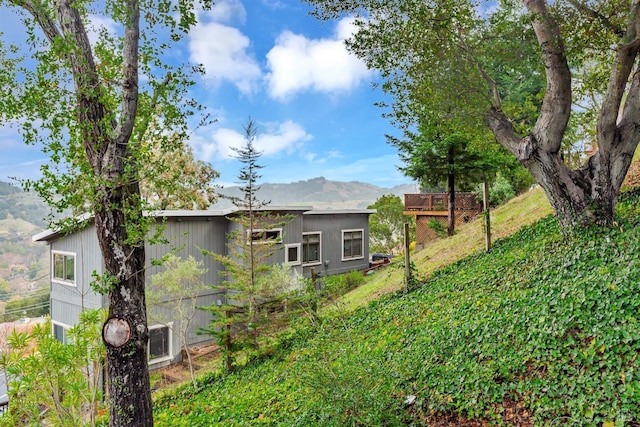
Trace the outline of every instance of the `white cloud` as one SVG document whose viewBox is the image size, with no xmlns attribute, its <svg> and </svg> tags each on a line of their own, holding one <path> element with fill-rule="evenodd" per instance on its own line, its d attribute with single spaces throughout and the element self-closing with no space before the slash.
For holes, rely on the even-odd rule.
<svg viewBox="0 0 640 427">
<path fill-rule="evenodd" d="M 236 85 L 242 93 L 251 93 L 263 74 L 257 62 L 248 51 L 251 43 L 249 38 L 236 28 L 222 24 L 238 20 L 243 22 L 246 18 L 246 12 L 242 4 L 237 1 L 222 1 L 216 3 L 212 10 L 200 16 L 200 21 L 189 35 L 190 60 L 204 65 L 206 74 L 205 78 L 216 85 L 224 80 L 229 81 Z"/>
<path fill-rule="evenodd" d="M 285 100 L 299 91 L 310 90 L 325 92 L 343 91 L 351 89 L 372 74 L 361 60 L 347 51 L 343 41 L 355 32 L 354 19 L 346 18 L 339 22 L 332 38 L 314 40 L 286 31 L 282 32 L 276 40 L 276 45 L 267 54 L 268 65 L 270 72 L 267 76 L 270 96 L 280 100 Z"/>
<path fill-rule="evenodd" d="M 89 16 L 88 36 L 91 44 L 94 45 L 99 39 L 100 31 L 104 29 L 111 37 L 115 37 L 117 35 L 120 25 L 113 20 L 112 18 L 93 14 Z"/>
<path fill-rule="evenodd" d="M 235 21 L 242 23 L 246 22 L 246 11 L 242 3 L 238 0 L 220 0 L 215 2 L 215 5 L 210 10 L 203 14 L 211 20 L 220 23 L 231 23 Z"/>
<path fill-rule="evenodd" d="M 255 148 L 266 156 L 274 156 L 281 153 L 290 154 L 301 148 L 305 142 L 313 138 L 300 125 L 289 120 L 281 123 L 269 123 L 265 125 L 267 131 L 258 133 L 254 142 Z M 190 140 L 191 144 L 199 154 L 199 158 L 211 162 L 215 160 L 227 160 L 237 156 L 233 149 L 242 147 L 246 144 L 245 134 L 235 129 L 220 128 L 215 130 L 206 138 L 201 135 Z"/>
<path fill-rule="evenodd" d="M 264 152 L 265 156 L 274 155 L 283 152 L 290 154 L 302 145 L 303 142 L 310 140 L 312 136 L 308 134 L 300 125 L 290 120 L 277 124 L 272 124 L 268 125 L 267 133 L 257 136 L 255 144 L 257 149 Z"/>
<path fill-rule="evenodd" d="M 360 159 L 348 164 L 342 164 L 336 167 L 326 169 L 323 175 L 329 179 L 340 181 L 363 181 L 363 177 L 370 177 L 368 181 L 377 185 L 382 185 L 386 183 L 393 185 L 398 182 L 406 182 L 407 178 L 395 167 L 399 162 L 398 158 L 396 154 L 390 154 L 379 157 Z M 372 171 L 380 171 L 379 175 L 374 174 L 372 179 Z"/>
</svg>

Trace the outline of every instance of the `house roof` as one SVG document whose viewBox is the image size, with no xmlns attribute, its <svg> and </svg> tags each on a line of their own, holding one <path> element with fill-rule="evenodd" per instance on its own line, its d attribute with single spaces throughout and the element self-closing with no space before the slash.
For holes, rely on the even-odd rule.
<svg viewBox="0 0 640 427">
<path fill-rule="evenodd" d="M 318 215 L 341 214 L 366 214 L 370 215 L 371 214 L 377 213 L 377 209 L 351 209 L 333 210 L 329 209 L 327 210 L 311 210 L 304 212 L 304 215 Z"/>
<path fill-rule="evenodd" d="M 148 212 L 146 215 L 154 216 L 160 218 L 192 218 L 215 217 L 224 217 L 237 212 L 247 211 L 244 209 L 234 208 L 219 210 L 161 210 Z M 256 211 L 283 211 L 292 212 L 297 211 L 305 215 L 345 214 L 371 214 L 377 211 L 371 209 L 335 210 L 315 210 L 310 206 L 280 206 L 268 205 Z M 56 230 L 48 229 L 31 237 L 33 242 L 48 242 L 56 239 L 65 233 L 61 230 Z M 79 222 L 90 221 L 93 219 L 90 215 L 86 214 L 78 217 Z"/>
</svg>

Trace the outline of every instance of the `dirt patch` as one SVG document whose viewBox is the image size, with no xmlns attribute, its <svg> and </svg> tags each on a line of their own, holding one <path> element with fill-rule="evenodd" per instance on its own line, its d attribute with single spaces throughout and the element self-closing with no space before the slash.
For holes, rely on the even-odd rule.
<svg viewBox="0 0 640 427">
<path fill-rule="evenodd" d="M 623 183 L 623 188 L 635 187 L 640 186 L 640 160 L 639 160 L 632 163 L 628 171 L 624 182 Z"/>
<path fill-rule="evenodd" d="M 191 381 L 188 360 L 183 349 L 182 353 L 183 361 L 157 370 L 153 372 L 155 379 L 152 386 L 157 390 L 172 386 L 184 384 Z M 201 346 L 191 347 L 190 352 L 194 369 L 196 373 L 196 378 L 200 374 L 209 370 L 219 356 L 219 349 L 217 345 Z"/>
<path fill-rule="evenodd" d="M 530 427 L 534 425 L 531 412 L 522 403 L 507 399 L 495 409 L 496 413 L 500 413 L 502 425 L 521 427 Z M 496 420 L 489 421 L 485 420 L 474 420 L 468 419 L 460 415 L 451 413 L 445 414 L 437 414 L 427 415 L 422 417 L 424 424 L 433 427 L 487 427 L 496 425 Z"/>
</svg>

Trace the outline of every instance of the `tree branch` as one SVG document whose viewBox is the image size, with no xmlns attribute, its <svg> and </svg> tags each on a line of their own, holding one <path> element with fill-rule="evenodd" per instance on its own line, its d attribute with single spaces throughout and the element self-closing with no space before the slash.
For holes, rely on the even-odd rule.
<svg viewBox="0 0 640 427">
<path fill-rule="evenodd" d="M 508 150 L 520 160 L 521 157 L 520 148 L 522 137 L 518 135 L 511 121 L 502 111 L 492 107 L 489 113 L 484 117 L 487 125 L 493 133 L 496 138 L 497 142 Z"/>
<path fill-rule="evenodd" d="M 123 53 L 123 75 L 121 116 L 120 121 L 116 130 L 116 137 L 119 144 L 126 145 L 129 140 L 133 130 L 137 112 L 139 83 L 138 68 L 138 53 L 140 29 L 139 28 L 140 12 L 138 0 L 128 0 L 126 9 L 129 13 L 128 20 L 125 27 L 125 35 Z"/>
<path fill-rule="evenodd" d="M 574 0 L 566 0 L 578 10 L 586 14 L 592 18 L 598 21 L 606 28 L 610 30 L 614 34 L 621 37 L 625 34 L 624 28 L 618 26 L 613 23 L 609 18 L 597 11 L 588 7 L 585 3 Z"/>
<path fill-rule="evenodd" d="M 61 36 L 61 32 L 56 25 L 53 19 L 47 11 L 43 4 L 39 1 L 21 0 L 9 0 L 9 2 L 28 11 L 34 18 L 42 29 L 45 35 L 52 44 L 55 40 L 55 39 Z"/>
<path fill-rule="evenodd" d="M 532 131 L 533 136 L 543 149 L 551 153 L 559 152 L 563 136 L 566 129 L 571 112 L 571 74 L 566 57 L 564 45 L 559 26 L 549 11 L 546 0 L 524 0 L 524 4 L 533 16 L 533 27 L 539 44 L 542 49 L 542 56 L 545 67 L 547 83 L 546 91 L 538 119 Z"/>
<path fill-rule="evenodd" d="M 597 122 L 597 133 L 599 148 L 608 150 L 616 142 L 613 137 L 617 130 L 617 123 L 625 91 L 632 69 L 640 48 L 640 0 L 634 0 L 630 8 L 627 29 L 621 41 L 616 50 L 616 56 L 612 68 L 611 76 Z M 638 98 L 638 92 L 640 88 L 637 71 L 628 95 L 622 119 L 625 125 L 638 124 L 638 115 L 640 111 L 640 102 Z"/>
</svg>

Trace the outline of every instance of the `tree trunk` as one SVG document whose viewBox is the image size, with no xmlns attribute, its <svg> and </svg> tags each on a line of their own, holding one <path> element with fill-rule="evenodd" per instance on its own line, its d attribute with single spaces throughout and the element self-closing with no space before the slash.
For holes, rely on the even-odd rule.
<svg viewBox="0 0 640 427">
<path fill-rule="evenodd" d="M 110 426 L 153 426 L 153 420 L 147 355 L 148 333 L 146 314 L 144 273 L 145 261 L 144 242 L 134 246 L 127 245 L 128 237 L 123 210 L 115 209 L 103 209 L 96 212 L 96 227 L 105 265 L 105 272 L 116 281 L 108 295 L 109 307 L 108 319 L 102 332 L 107 351 L 108 398 L 110 403 Z M 110 190 L 112 197 L 106 196 L 102 206 L 129 206 L 120 190 Z"/>
<path fill-rule="evenodd" d="M 447 159 L 448 163 L 448 219 L 447 236 L 453 236 L 455 229 L 455 183 L 454 160 L 454 148 L 452 143 L 448 149 Z"/>
</svg>

